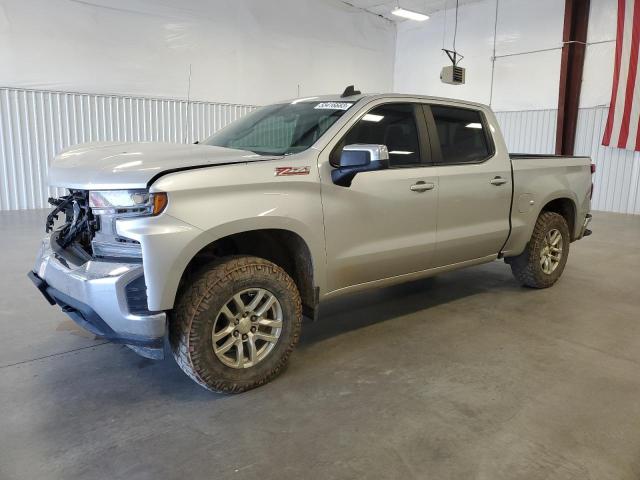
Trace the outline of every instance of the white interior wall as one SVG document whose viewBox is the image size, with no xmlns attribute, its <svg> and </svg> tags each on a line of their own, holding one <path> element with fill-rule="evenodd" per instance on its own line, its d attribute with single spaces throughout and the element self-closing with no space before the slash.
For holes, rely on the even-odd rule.
<svg viewBox="0 0 640 480">
<path fill-rule="evenodd" d="M 191 98 L 208 101 L 250 104 L 262 104 L 297 96 L 299 84 L 301 94 L 335 93 L 352 83 L 367 91 L 387 91 L 392 88 L 394 55 L 395 27 L 392 22 L 334 0 L 141 0 L 0 0 L 0 86 L 46 90 L 175 98 L 186 98 L 190 63 L 192 67 Z"/>
<path fill-rule="evenodd" d="M 483 0 L 476 3 L 460 6 L 458 18 L 457 48 L 465 57 L 459 65 L 467 68 L 467 83 L 459 87 L 441 83 L 439 77 L 441 68 L 450 63 L 445 53 L 440 50 L 444 44 L 445 48 L 452 48 L 455 14 L 454 8 L 435 13 L 426 23 L 406 22 L 399 24 L 396 46 L 396 62 L 394 80 L 394 91 L 460 98 L 490 104 L 496 111 L 546 110 L 557 108 L 564 11 L 564 2 L 560 0 L 498 0 L 497 23 L 496 18 L 496 0 Z M 609 103 L 615 43 L 616 0 L 592 0 L 588 33 L 588 43 L 596 42 L 587 47 L 580 107 L 591 107 Z M 493 77 L 493 99 L 491 93 L 494 28 L 495 32 L 495 69 Z"/>
<path fill-rule="evenodd" d="M 586 51 L 581 92 L 580 106 L 584 108 L 607 105 L 608 106 L 610 102 L 614 63 L 617 13 L 617 0 L 590 0 L 590 12 L 587 39 L 588 46 Z"/>
<path fill-rule="evenodd" d="M 450 63 L 445 53 L 440 50 L 444 47 L 452 49 L 454 16 L 452 10 L 435 12 L 426 22 L 403 22 L 399 24 L 396 42 L 396 56 L 394 76 L 394 91 L 402 93 L 411 93 L 449 97 L 456 97 L 488 104 L 491 66 L 488 60 L 492 54 L 494 15 L 487 1 L 461 6 L 458 21 L 457 48 L 465 56 L 460 65 L 467 68 L 468 77 L 467 84 L 460 86 L 452 86 L 441 83 L 439 77 L 441 68 Z"/>
</svg>

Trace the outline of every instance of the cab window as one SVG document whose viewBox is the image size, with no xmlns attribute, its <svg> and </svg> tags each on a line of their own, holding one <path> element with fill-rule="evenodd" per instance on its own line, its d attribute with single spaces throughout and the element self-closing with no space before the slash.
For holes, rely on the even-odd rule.
<svg viewBox="0 0 640 480">
<path fill-rule="evenodd" d="M 442 158 L 442 163 L 448 164 L 471 163 L 481 162 L 491 156 L 491 149 L 482 115 L 478 110 L 437 105 L 432 105 L 431 108 L 439 140 Z"/>
<path fill-rule="evenodd" d="M 343 145 L 362 144 L 381 144 L 386 145 L 389 151 L 390 167 L 403 167 L 421 164 L 420 147 L 414 105 L 410 103 L 405 104 L 386 104 L 375 108 L 366 114 L 352 127 L 343 140 Z"/>
</svg>

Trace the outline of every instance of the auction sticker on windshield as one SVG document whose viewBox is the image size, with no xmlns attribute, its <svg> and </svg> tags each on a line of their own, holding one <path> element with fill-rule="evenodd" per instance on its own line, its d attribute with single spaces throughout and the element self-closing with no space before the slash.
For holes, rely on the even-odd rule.
<svg viewBox="0 0 640 480">
<path fill-rule="evenodd" d="M 317 104 L 314 108 L 317 109 L 343 110 L 346 110 L 354 104 L 351 102 L 322 102 Z"/>
</svg>

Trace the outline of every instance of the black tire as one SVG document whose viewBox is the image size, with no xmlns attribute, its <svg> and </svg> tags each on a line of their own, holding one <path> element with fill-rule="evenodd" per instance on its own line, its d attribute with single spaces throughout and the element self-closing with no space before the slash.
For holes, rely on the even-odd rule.
<svg viewBox="0 0 640 480">
<path fill-rule="evenodd" d="M 293 280 L 283 269 L 271 262 L 260 258 L 247 256 L 232 256 L 219 259 L 193 276 L 178 298 L 175 309 L 170 313 L 170 342 L 174 357 L 182 370 L 193 380 L 209 390 L 222 393 L 239 393 L 267 383 L 282 371 L 299 339 L 302 322 L 302 309 L 300 295 Z M 225 365 L 214 352 L 214 342 L 212 338 L 214 322 L 220 311 L 236 293 L 253 288 L 265 289 L 278 299 L 282 312 L 282 325 L 279 338 L 268 355 L 254 365 L 246 368 L 236 368 Z"/>
<path fill-rule="evenodd" d="M 536 222 L 532 236 L 523 253 L 518 256 L 507 259 L 513 274 L 518 281 L 525 286 L 533 288 L 547 288 L 553 285 L 561 275 L 566 264 L 569 252 L 570 238 L 569 229 L 564 217 L 554 212 L 542 212 Z M 550 273 L 544 273 L 541 263 L 541 254 L 545 246 L 545 236 L 554 229 L 559 231 L 562 237 L 562 255 L 556 268 Z"/>
</svg>

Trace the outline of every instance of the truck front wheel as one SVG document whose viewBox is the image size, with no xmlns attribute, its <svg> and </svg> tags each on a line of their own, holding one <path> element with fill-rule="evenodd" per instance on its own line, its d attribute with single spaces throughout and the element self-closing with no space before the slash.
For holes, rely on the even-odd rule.
<svg viewBox="0 0 640 480">
<path fill-rule="evenodd" d="M 194 277 L 182 292 L 170 319 L 170 342 L 175 359 L 183 371 L 196 382 L 209 390 L 225 393 L 239 393 L 269 382 L 282 370 L 299 339 L 302 321 L 302 311 L 300 295 L 293 280 L 282 268 L 264 259 L 246 256 L 235 256 L 220 259 Z"/>
<path fill-rule="evenodd" d="M 561 275 L 566 264 L 569 252 L 570 238 L 568 227 L 565 218 L 554 212 L 542 212 L 536 222 L 532 236 L 523 253 L 518 256 L 507 259 L 513 274 L 523 285 L 534 288 L 547 288 L 553 285 Z"/>
</svg>

